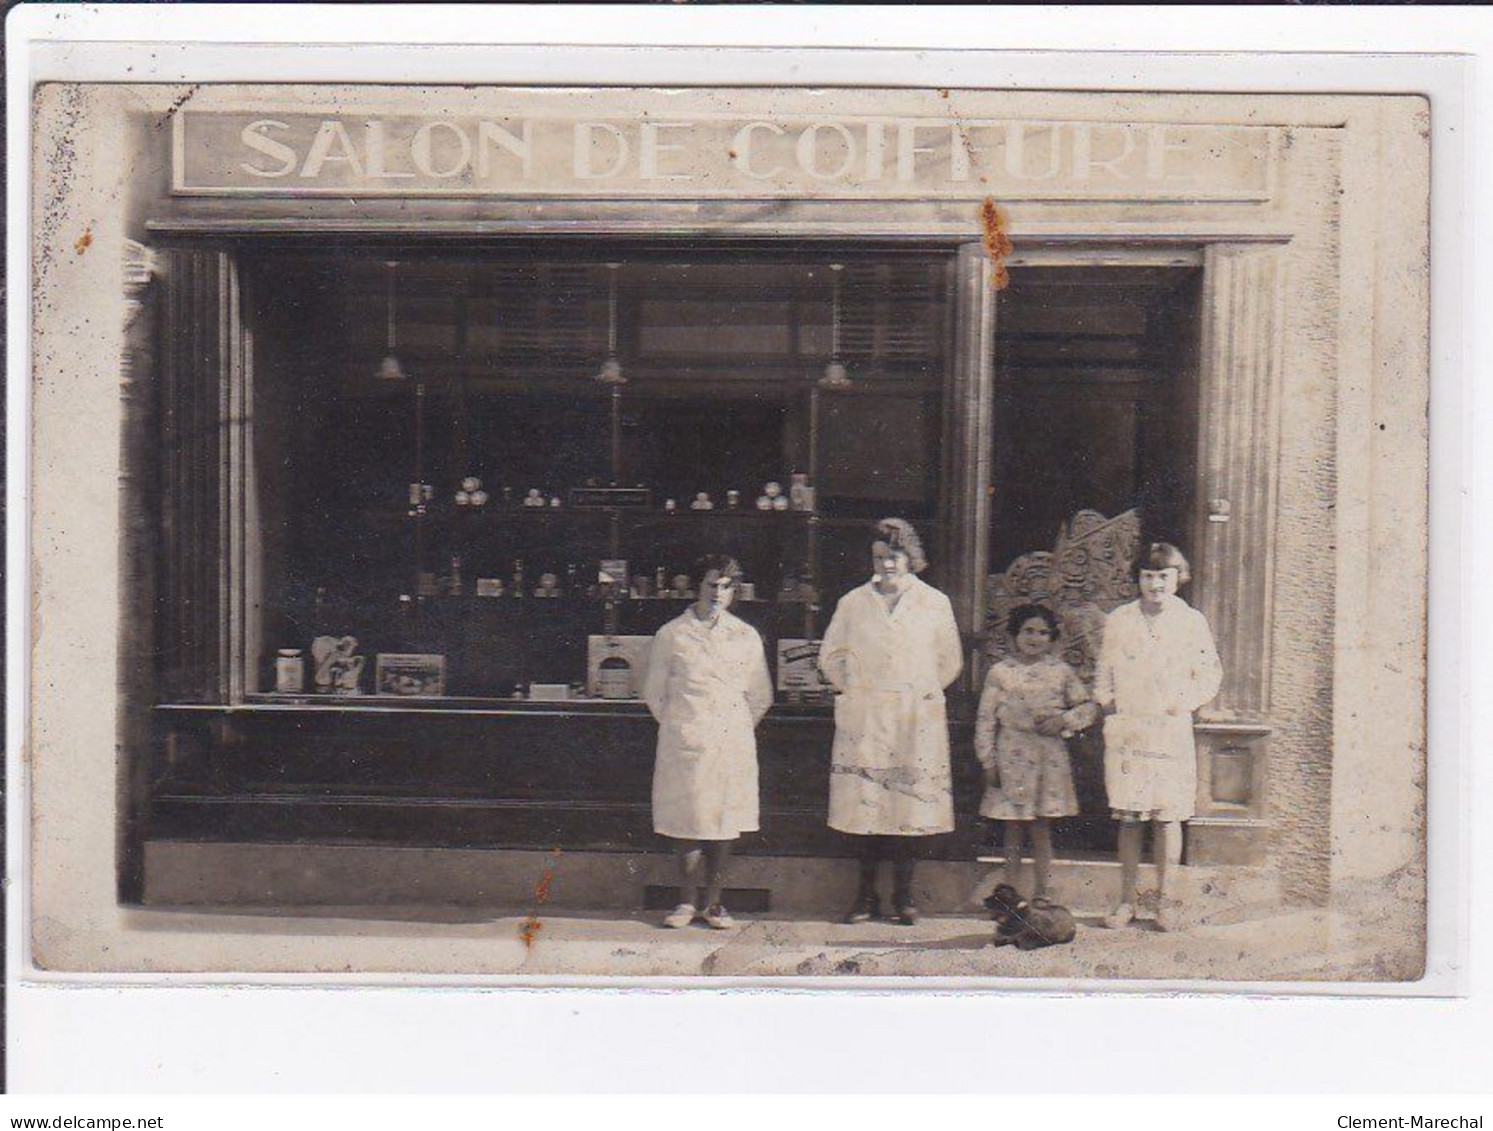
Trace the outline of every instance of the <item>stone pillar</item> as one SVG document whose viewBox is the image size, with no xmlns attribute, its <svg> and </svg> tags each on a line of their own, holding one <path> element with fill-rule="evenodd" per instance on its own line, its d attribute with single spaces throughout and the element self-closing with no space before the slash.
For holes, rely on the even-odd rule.
<svg viewBox="0 0 1493 1131">
<path fill-rule="evenodd" d="M 1276 468 L 1279 457 L 1279 402 L 1282 373 L 1284 266 L 1279 245 L 1214 245 L 1205 254 L 1199 442 L 1199 507 L 1193 591 L 1215 632 L 1224 671 L 1224 685 L 1209 714 L 1256 719 L 1268 709 L 1270 657 L 1269 625 L 1274 532 Z"/>
<path fill-rule="evenodd" d="M 995 296 L 989 260 L 981 243 L 970 243 L 959 248 L 954 279 L 955 342 L 950 379 L 946 388 L 946 461 L 943 488 L 947 528 L 941 541 L 947 559 L 942 571 L 961 631 L 969 638 L 983 627 L 984 588 L 988 566 L 989 481 L 991 465 Z"/>
<path fill-rule="evenodd" d="M 153 746 L 151 714 L 156 698 L 156 635 L 154 617 L 157 560 L 154 517 L 158 498 L 153 453 L 156 426 L 154 342 L 158 331 L 155 302 L 156 256 L 151 248 L 126 238 L 122 265 L 124 302 L 123 346 L 119 360 L 122 442 L 120 477 L 120 540 L 119 555 L 121 619 L 118 643 L 120 749 L 116 784 L 120 816 L 117 846 L 119 898 L 134 903 L 143 898 L 143 845 L 147 834 L 149 810 L 148 792 Z"/>
<path fill-rule="evenodd" d="M 1266 857 L 1268 834 L 1272 589 L 1283 360 L 1285 267 L 1281 244 L 1218 244 L 1206 249 L 1200 349 L 1197 506 L 1193 545 L 1188 548 L 1194 568 L 1190 598 L 1206 614 L 1217 642 L 1225 678 L 1218 698 L 1203 711 L 1198 731 L 1198 815 L 1189 828 L 1188 857 L 1198 863 L 1259 863 Z"/>
</svg>

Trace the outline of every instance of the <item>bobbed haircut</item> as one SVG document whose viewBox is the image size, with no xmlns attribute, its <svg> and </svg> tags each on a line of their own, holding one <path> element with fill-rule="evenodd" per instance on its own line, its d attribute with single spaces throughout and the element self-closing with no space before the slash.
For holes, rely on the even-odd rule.
<svg viewBox="0 0 1493 1131">
<path fill-rule="evenodd" d="M 693 563 L 690 573 L 692 583 L 696 589 L 702 586 L 707 575 L 712 571 L 717 571 L 721 577 L 739 579 L 742 573 L 739 563 L 732 556 L 720 554 L 711 554 L 700 557 Z"/>
<path fill-rule="evenodd" d="M 920 539 L 912 525 L 906 520 L 894 517 L 880 520 L 873 528 L 873 541 L 885 541 L 893 551 L 903 552 L 907 557 L 909 570 L 915 574 L 923 572 L 927 567 L 927 559 Z"/>
<path fill-rule="evenodd" d="M 1175 545 L 1167 542 L 1154 542 L 1147 545 L 1135 561 L 1133 572 L 1137 578 L 1142 570 L 1157 571 L 1175 568 L 1178 572 L 1178 582 L 1179 586 L 1190 581 L 1190 566 L 1186 557 Z"/>
<path fill-rule="evenodd" d="M 1019 605 L 1012 609 L 1006 618 L 1006 631 L 1012 638 L 1016 637 L 1027 621 L 1033 619 L 1040 619 L 1045 622 L 1051 633 L 1051 640 L 1056 641 L 1061 635 L 1060 623 L 1055 613 L 1045 605 L 1033 603 Z"/>
</svg>

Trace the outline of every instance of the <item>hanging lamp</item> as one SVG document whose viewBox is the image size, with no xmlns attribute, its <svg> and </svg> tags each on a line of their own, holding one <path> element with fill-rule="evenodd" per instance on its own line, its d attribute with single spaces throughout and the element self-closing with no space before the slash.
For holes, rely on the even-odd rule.
<svg viewBox="0 0 1493 1131">
<path fill-rule="evenodd" d="M 614 262 L 605 264 L 609 271 L 608 324 L 607 356 L 600 369 L 593 378 L 599 383 L 616 386 L 627 382 L 617 355 L 618 303 L 618 272 L 621 265 Z"/>
<path fill-rule="evenodd" d="M 853 383 L 840 354 L 841 314 L 841 281 L 843 269 L 843 264 L 834 263 L 829 265 L 833 279 L 830 359 L 825 367 L 824 373 L 818 382 L 820 388 L 830 390 L 842 390 L 851 387 Z"/>
<path fill-rule="evenodd" d="M 406 376 L 396 353 L 397 343 L 396 300 L 396 281 L 398 265 L 397 261 L 386 261 L 387 275 L 387 308 L 386 353 L 380 364 L 377 375 L 380 380 L 403 380 Z"/>
</svg>

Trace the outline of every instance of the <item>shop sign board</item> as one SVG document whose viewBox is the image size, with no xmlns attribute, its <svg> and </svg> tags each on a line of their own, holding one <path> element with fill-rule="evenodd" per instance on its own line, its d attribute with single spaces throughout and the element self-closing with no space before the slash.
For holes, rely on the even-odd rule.
<svg viewBox="0 0 1493 1131">
<path fill-rule="evenodd" d="M 1099 200 L 1262 201 L 1272 197 L 1278 130 L 1269 126 L 1018 120 L 965 118 L 778 115 L 763 117 L 700 114 L 620 117 L 563 115 L 359 114 L 273 110 L 201 111 L 185 108 L 174 116 L 172 189 L 181 196 L 748 198 L 907 199 Z"/>
</svg>

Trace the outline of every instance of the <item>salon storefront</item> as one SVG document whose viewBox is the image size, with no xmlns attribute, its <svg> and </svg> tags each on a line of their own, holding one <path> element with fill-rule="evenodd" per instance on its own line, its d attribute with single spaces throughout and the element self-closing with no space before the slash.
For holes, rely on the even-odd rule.
<svg viewBox="0 0 1493 1131">
<path fill-rule="evenodd" d="M 735 554 L 749 583 L 736 609 L 764 635 L 778 696 L 759 733 L 763 832 L 745 841 L 739 882 L 761 911 L 799 907 L 845 853 L 824 823 L 833 719 L 811 659 L 837 598 L 865 577 L 866 520 L 900 514 L 918 526 L 966 641 L 966 672 L 950 692 L 959 829 L 936 848 L 947 862 L 973 862 L 985 843 L 971 739 L 974 694 L 1012 602 L 1036 596 L 1060 607 L 1071 661 L 1091 665 L 1094 615 L 1131 598 L 1128 564 L 1140 540 L 1176 541 L 1193 561 L 1190 600 L 1209 616 L 1226 672 L 1223 693 L 1197 717 L 1199 812 L 1186 832 L 1189 863 L 1267 875 L 1282 898 L 1325 899 L 1333 871 L 1334 631 L 1342 625 L 1330 559 L 1337 500 L 1341 130 L 1216 109 L 1205 98 L 1128 108 L 1112 99 L 933 91 L 252 90 L 238 87 L 136 115 L 160 162 L 131 205 L 123 653 L 153 660 L 127 665 L 119 884 L 125 903 L 366 901 L 525 902 L 546 859 L 563 859 L 555 901 L 624 908 L 663 902 L 668 866 L 648 816 L 655 726 L 635 694 L 647 638 L 685 605 L 689 564 L 704 551 Z M 1060 856 L 1102 862 L 1114 850 L 1096 739 L 1073 747 L 1084 814 L 1057 828 Z"/>
</svg>

